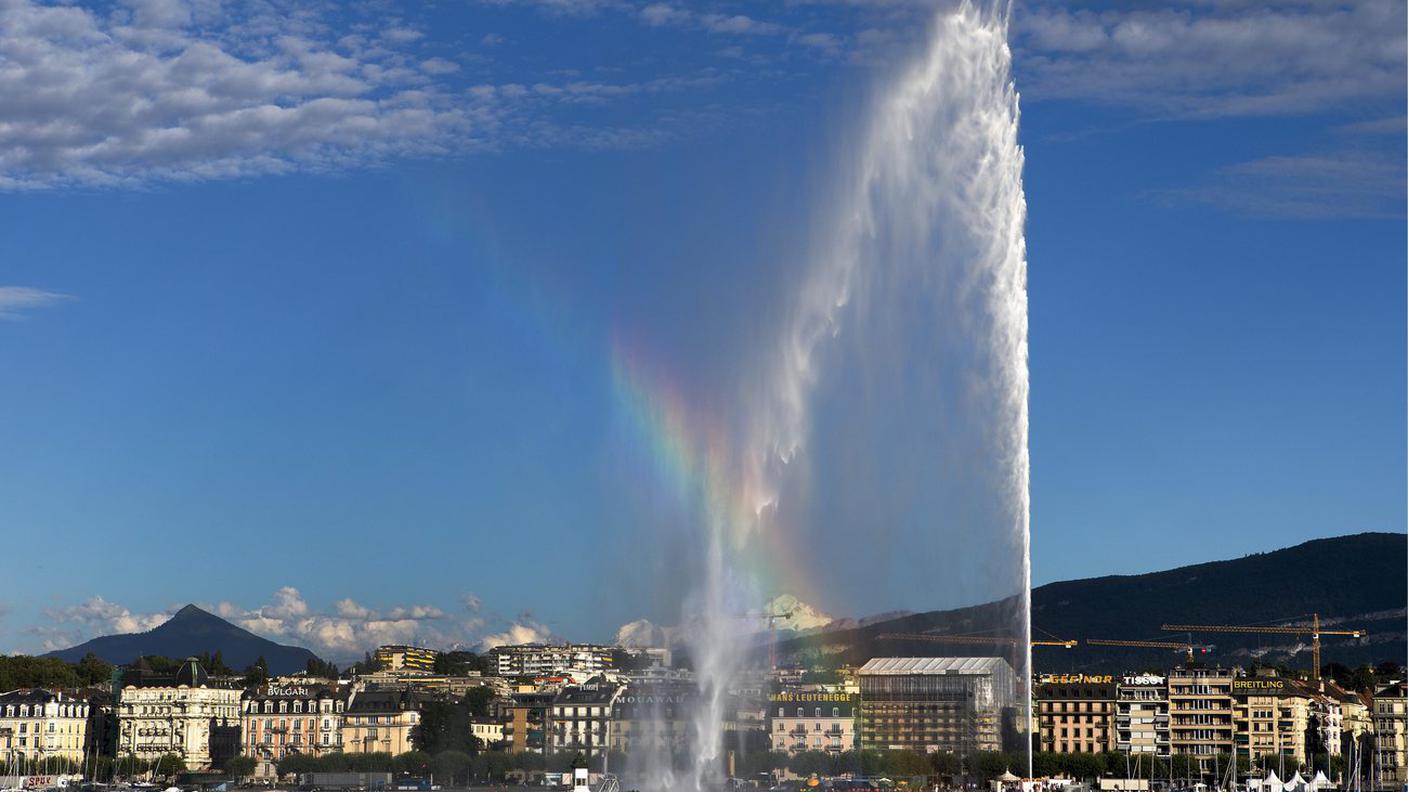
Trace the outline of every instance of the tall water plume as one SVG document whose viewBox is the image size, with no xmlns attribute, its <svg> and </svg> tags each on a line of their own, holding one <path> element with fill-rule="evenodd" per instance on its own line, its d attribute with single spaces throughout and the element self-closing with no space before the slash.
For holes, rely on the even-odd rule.
<svg viewBox="0 0 1408 792">
<path fill-rule="evenodd" d="M 936 12 L 925 46 L 878 96 L 853 159 L 840 165 L 851 174 L 822 213 L 826 217 L 778 336 L 746 397 L 740 438 L 712 474 L 728 482 L 713 489 L 730 495 L 710 501 L 706 521 L 711 531 L 701 591 L 690 602 L 686 616 L 700 687 L 692 789 L 707 788 L 720 771 L 727 686 L 744 662 L 738 614 L 761 603 L 741 570 L 750 568 L 749 554 L 763 552 L 757 538 L 786 521 L 798 546 L 809 542 L 807 520 L 787 518 L 817 425 L 816 392 L 845 356 L 839 350 L 847 339 L 867 381 L 896 383 L 907 395 L 871 411 L 874 426 L 894 428 L 901 419 L 884 413 L 916 408 L 915 424 L 935 437 L 933 454 L 948 461 L 892 471 L 867 458 L 858 463 L 879 465 L 872 481 L 910 477 L 907 502 L 924 503 L 931 477 L 951 471 L 979 505 L 963 507 L 982 519 L 946 528 L 954 536 L 923 537 L 917 542 L 938 557 L 949 539 L 962 548 L 961 532 L 984 532 L 989 558 L 945 560 L 941 571 L 916 570 L 915 580 L 1003 578 L 995 590 L 1017 604 L 1010 615 L 1017 670 L 1030 703 L 1028 363 L 1023 154 L 1018 142 L 1018 101 L 1012 81 L 1006 5 L 982 6 L 966 1 Z M 895 358 L 893 340 L 917 334 L 925 339 L 911 348 L 934 359 Z M 905 548 L 880 547 L 877 563 L 904 558 Z M 923 415 L 930 389 L 942 394 L 930 415 Z M 891 495 L 881 489 L 866 496 L 882 503 Z M 855 536 L 855 547 L 886 538 Z M 937 601 L 928 608 L 971 603 Z"/>
</svg>

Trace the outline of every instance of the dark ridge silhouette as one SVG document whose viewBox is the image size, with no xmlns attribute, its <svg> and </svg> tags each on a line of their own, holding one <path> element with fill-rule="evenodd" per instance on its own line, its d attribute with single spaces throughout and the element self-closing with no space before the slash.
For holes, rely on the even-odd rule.
<svg viewBox="0 0 1408 792">
<path fill-rule="evenodd" d="M 97 637 L 76 646 L 46 654 L 74 663 L 90 652 L 111 664 L 128 664 L 143 655 L 157 655 L 179 659 L 202 654 L 220 652 L 225 663 L 234 669 L 243 669 L 264 657 L 272 674 L 287 674 L 305 670 L 308 660 L 317 657 L 306 648 L 282 645 L 256 635 L 192 604 L 188 604 L 175 613 L 168 621 L 147 632 Z"/>
<path fill-rule="evenodd" d="M 1140 575 L 1114 576 L 1051 583 L 1032 589 L 1032 618 L 1035 637 L 1083 640 L 1087 638 L 1184 641 L 1189 635 L 1161 632 L 1162 623 L 1247 625 L 1286 622 L 1318 612 L 1325 628 L 1367 629 L 1368 637 L 1358 640 L 1337 636 L 1322 637 L 1322 663 L 1337 662 L 1352 666 L 1387 661 L 1401 662 L 1408 653 L 1408 563 L 1408 533 L 1365 533 L 1306 542 L 1290 548 Z M 878 638 L 884 633 L 973 632 L 1000 621 L 996 615 L 1013 607 L 1009 601 L 964 608 L 913 614 L 856 628 L 807 634 L 779 641 L 780 658 L 806 653 L 841 654 L 847 662 L 860 663 L 872 656 L 1006 656 L 1011 651 L 992 647 Z M 1175 650 L 1082 646 L 1074 648 L 1035 647 L 1032 660 L 1037 672 L 1116 672 L 1170 667 L 1185 658 Z M 1259 661 L 1309 669 L 1311 652 L 1309 637 L 1226 633 L 1193 634 L 1193 643 L 1211 646 L 1211 651 L 1198 657 L 1201 662 L 1246 665 Z"/>
</svg>

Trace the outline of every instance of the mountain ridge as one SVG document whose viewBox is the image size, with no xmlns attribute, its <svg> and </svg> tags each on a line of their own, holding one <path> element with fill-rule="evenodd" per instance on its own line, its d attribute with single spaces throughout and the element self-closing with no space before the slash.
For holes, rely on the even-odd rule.
<svg viewBox="0 0 1408 792">
<path fill-rule="evenodd" d="M 1408 564 L 1408 534 L 1379 532 L 1315 539 L 1285 548 L 1136 575 L 1112 575 L 1048 583 L 1032 589 L 1032 621 L 1034 636 L 1082 640 L 1074 649 L 1037 648 L 1033 662 L 1038 671 L 1109 672 L 1174 665 L 1179 658 L 1169 650 L 1092 647 L 1082 641 L 1089 638 L 1177 641 L 1181 636 L 1159 630 L 1162 623 L 1244 624 L 1283 623 L 1317 612 L 1325 623 L 1350 623 L 1369 632 L 1364 639 L 1322 638 L 1323 661 L 1350 664 L 1402 659 L 1408 652 Z M 780 641 L 778 651 L 783 655 L 812 651 L 841 655 L 850 663 L 874 656 L 1003 653 L 980 646 L 878 638 L 885 633 L 973 633 L 1010 620 L 1013 599 L 962 608 L 915 613 L 850 629 L 820 631 Z M 1261 634 L 1213 633 L 1193 636 L 1194 642 L 1213 647 L 1203 660 L 1245 665 L 1253 661 L 1306 664 L 1310 651 L 1308 639 Z"/>
<path fill-rule="evenodd" d="M 220 651 L 223 661 L 233 668 L 242 669 L 254 663 L 263 656 L 272 674 L 287 674 L 304 670 L 309 659 L 316 659 L 316 654 L 305 648 L 280 644 L 257 635 L 193 604 L 187 604 L 174 613 L 167 621 L 146 632 L 118 634 L 97 637 L 69 648 L 50 652 L 45 655 L 74 663 L 90 652 L 107 662 L 116 665 L 130 663 L 143 655 L 158 655 L 179 658 Z"/>
</svg>

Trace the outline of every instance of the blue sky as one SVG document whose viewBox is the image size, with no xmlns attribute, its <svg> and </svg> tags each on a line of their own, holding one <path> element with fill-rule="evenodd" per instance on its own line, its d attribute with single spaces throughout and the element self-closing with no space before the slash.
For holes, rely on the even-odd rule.
<svg viewBox="0 0 1408 792">
<path fill-rule="evenodd" d="M 622 561 L 654 565 L 652 485 L 630 464 L 612 388 L 612 340 L 626 334 L 701 393 L 751 341 L 791 275 L 788 263 L 872 93 L 914 48 L 931 6 L 911 2 L 651 3 L 605 0 L 446 1 L 408 12 L 394 5 L 323 6 L 179 0 L 64 6 L 18 0 L 0 5 L 0 368 L 0 507 L 9 582 L 0 598 L 0 651 L 32 651 L 156 623 L 173 608 L 195 600 L 272 637 L 345 658 L 378 639 L 476 643 L 486 636 L 604 638 L 633 618 L 669 622 L 676 604 L 615 573 Z M 1031 327 L 1033 556 L 1036 582 L 1155 569 L 1286 546 L 1307 538 L 1405 527 L 1405 23 L 1402 3 L 1225 2 L 1159 5 L 1018 3 L 1011 32 L 1026 158 Z"/>
</svg>

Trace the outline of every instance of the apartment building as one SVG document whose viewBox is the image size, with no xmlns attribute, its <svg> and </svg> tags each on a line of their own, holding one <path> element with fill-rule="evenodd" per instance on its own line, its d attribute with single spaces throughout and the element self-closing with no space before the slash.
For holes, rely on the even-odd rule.
<svg viewBox="0 0 1408 792">
<path fill-rule="evenodd" d="M 342 720 L 342 750 L 348 753 L 383 753 L 399 754 L 413 749 L 411 737 L 412 731 L 419 723 L 422 700 L 419 694 L 410 690 L 364 690 L 353 694 L 347 703 Z"/>
<path fill-rule="evenodd" d="M 1134 755 L 1170 756 L 1170 721 L 1167 680 L 1165 676 L 1153 674 L 1131 674 L 1122 677 L 1116 690 L 1116 750 Z"/>
<path fill-rule="evenodd" d="M 614 707 L 623 687 L 619 685 L 599 679 L 580 685 L 572 685 L 562 688 L 552 701 L 549 719 L 549 749 L 556 752 L 574 752 L 590 758 L 604 753 L 610 744 L 610 732 Z"/>
<path fill-rule="evenodd" d="M 373 654 L 373 659 L 381 670 L 400 674 L 409 673 L 419 673 L 430 674 L 435 672 L 435 663 L 439 653 L 435 650 L 409 645 L 384 645 L 377 648 Z"/>
<path fill-rule="evenodd" d="M 87 701 L 58 692 L 40 689 L 20 689 L 0 694 L 0 761 L 11 767 L 20 766 L 40 767 L 45 760 L 59 759 L 81 764 L 89 737 L 90 708 Z"/>
<path fill-rule="evenodd" d="M 614 647 L 594 644 L 522 644 L 497 647 L 490 651 L 494 658 L 498 674 L 505 677 L 575 676 L 580 679 L 614 670 Z"/>
<path fill-rule="evenodd" d="M 514 691 L 499 706 L 500 719 L 503 724 L 502 734 L 506 750 L 515 753 L 544 753 L 547 740 L 548 715 L 556 692 L 534 691 Z"/>
<path fill-rule="evenodd" d="M 1116 742 L 1117 687 L 1113 675 L 1060 674 L 1041 676 L 1035 689 L 1038 737 L 1041 750 L 1059 753 L 1100 753 L 1113 750 Z"/>
<path fill-rule="evenodd" d="M 1170 744 L 1172 752 L 1198 758 L 1200 766 L 1211 767 L 1214 757 L 1219 754 L 1231 754 L 1234 749 L 1234 710 L 1233 683 L 1239 675 L 1236 669 L 1190 666 L 1175 668 L 1167 677 L 1170 723 Z"/>
<path fill-rule="evenodd" d="M 1375 693 L 1373 703 L 1373 718 L 1375 734 L 1375 763 L 1384 786 L 1395 787 L 1408 784 L 1408 683 L 1396 682 L 1380 688 Z"/>
</svg>

